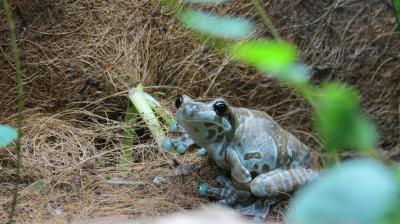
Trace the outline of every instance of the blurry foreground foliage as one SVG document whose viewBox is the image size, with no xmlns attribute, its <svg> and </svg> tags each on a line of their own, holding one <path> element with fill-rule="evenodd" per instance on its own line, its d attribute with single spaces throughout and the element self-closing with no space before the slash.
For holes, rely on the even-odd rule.
<svg viewBox="0 0 400 224">
<path fill-rule="evenodd" d="M 250 39 L 254 31 L 255 24 L 246 18 L 214 15 L 209 12 L 189 9 L 193 5 L 216 5 L 227 1 L 193 1 L 185 0 L 180 6 L 177 1 L 169 0 L 162 0 L 163 6 L 174 14 L 179 21 L 186 27 L 201 36 L 206 36 L 206 43 L 222 43 L 223 49 L 226 55 L 255 68 L 263 74 L 271 76 L 293 88 L 308 101 L 314 109 L 315 128 L 325 145 L 325 151 L 329 156 L 330 161 L 325 161 L 328 166 L 319 180 L 306 186 L 296 194 L 290 206 L 289 215 L 291 222 L 297 224 L 350 223 L 354 224 L 383 223 L 400 223 L 396 210 L 400 210 L 399 201 L 399 181 L 395 178 L 400 175 L 399 169 L 384 164 L 380 161 L 370 158 L 358 159 L 340 164 L 338 160 L 339 150 L 358 150 L 364 155 L 374 155 L 378 136 L 374 125 L 360 112 L 359 95 L 356 90 L 347 85 L 340 83 L 328 83 L 321 86 L 311 85 L 308 81 L 310 74 L 307 66 L 299 61 L 296 48 L 292 44 L 276 39 Z M 271 34 L 277 34 L 269 20 L 267 13 L 260 8 L 260 2 L 251 0 L 254 6 Z M 398 0 L 392 0 L 399 20 L 400 5 Z"/>
<path fill-rule="evenodd" d="M 397 22 L 399 31 L 400 29 L 400 0 L 392 0 L 392 2 L 394 9 Z"/>
<path fill-rule="evenodd" d="M 0 148 L 4 147 L 13 142 L 17 137 L 17 131 L 13 128 L 10 127 L 6 125 L 0 125 Z"/>
</svg>

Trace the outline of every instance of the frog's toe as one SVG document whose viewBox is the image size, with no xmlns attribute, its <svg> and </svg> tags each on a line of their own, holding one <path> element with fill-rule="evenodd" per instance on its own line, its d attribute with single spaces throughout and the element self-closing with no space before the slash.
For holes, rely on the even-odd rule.
<svg viewBox="0 0 400 224">
<path fill-rule="evenodd" d="M 177 147 L 177 152 L 180 154 L 184 154 L 187 150 L 188 146 L 184 144 L 178 144 Z"/>
<path fill-rule="evenodd" d="M 198 155 L 202 157 L 205 157 L 207 153 L 207 151 L 203 148 L 201 148 L 197 150 Z"/>
<path fill-rule="evenodd" d="M 169 127 L 169 131 L 172 132 L 178 132 L 179 130 L 179 129 L 178 125 L 176 121 L 174 121 Z"/>
<path fill-rule="evenodd" d="M 172 139 L 166 139 L 162 142 L 162 146 L 165 150 L 170 151 L 174 148 L 174 145 L 172 141 L 170 140 Z"/>
<path fill-rule="evenodd" d="M 175 147 L 176 149 L 176 151 L 181 154 L 184 154 L 187 150 L 193 143 L 194 142 L 190 139 L 189 139 L 181 137 L 178 138 L 166 139 L 163 141 L 162 146 L 165 150 L 170 151 L 172 151 Z"/>
<path fill-rule="evenodd" d="M 199 185 L 199 194 L 202 196 L 207 196 L 207 190 L 209 187 L 210 186 L 204 183 L 203 183 Z"/>
</svg>

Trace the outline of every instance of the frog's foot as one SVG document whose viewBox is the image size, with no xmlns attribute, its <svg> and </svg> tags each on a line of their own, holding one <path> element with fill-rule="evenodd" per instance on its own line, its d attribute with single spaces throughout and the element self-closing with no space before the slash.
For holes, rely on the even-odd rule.
<svg viewBox="0 0 400 224">
<path fill-rule="evenodd" d="M 227 178 L 223 176 L 217 176 L 216 180 L 219 186 L 217 187 L 212 187 L 206 184 L 201 184 L 199 187 L 199 191 L 200 195 L 212 198 L 216 198 L 217 199 L 219 204 L 226 205 L 233 205 L 237 203 L 246 201 L 251 197 L 251 193 L 247 191 L 242 191 L 236 190 L 233 186 L 231 181 Z"/>
<path fill-rule="evenodd" d="M 169 127 L 170 132 L 177 132 L 181 134 L 179 137 L 169 139 L 165 139 L 162 144 L 162 147 L 168 151 L 170 151 L 175 148 L 176 148 L 177 152 L 181 154 L 184 154 L 190 146 L 194 144 L 194 142 L 191 138 L 186 132 L 183 128 L 183 127 L 179 125 L 175 120 Z"/>
<path fill-rule="evenodd" d="M 237 208 L 236 210 L 243 215 L 246 216 L 254 217 L 256 221 L 265 221 L 269 213 L 271 205 L 275 204 L 277 202 L 273 199 L 260 199 L 262 198 L 258 199 L 253 203 L 245 207 Z"/>
<path fill-rule="evenodd" d="M 201 148 L 197 150 L 197 154 L 202 157 L 204 157 L 208 154 L 207 153 L 206 149 L 202 148 Z"/>
<path fill-rule="evenodd" d="M 177 152 L 181 154 L 184 154 L 190 146 L 194 144 L 194 142 L 190 137 L 188 134 L 182 134 L 182 135 L 176 138 L 166 139 L 163 141 L 162 146 L 162 147 L 168 151 L 170 151 L 175 148 L 176 148 Z"/>
</svg>

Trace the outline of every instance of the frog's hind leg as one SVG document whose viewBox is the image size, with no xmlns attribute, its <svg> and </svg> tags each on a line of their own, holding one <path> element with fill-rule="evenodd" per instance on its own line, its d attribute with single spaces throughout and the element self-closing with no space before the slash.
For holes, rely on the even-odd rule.
<svg viewBox="0 0 400 224">
<path fill-rule="evenodd" d="M 314 180 L 319 177 L 319 172 L 311 169 L 301 168 L 296 169 L 282 170 L 274 170 L 267 173 L 261 174 L 254 178 L 250 184 L 250 189 L 253 195 L 260 197 L 269 198 L 273 198 L 281 194 L 287 194 L 291 192 L 296 190 L 307 183 Z"/>
</svg>

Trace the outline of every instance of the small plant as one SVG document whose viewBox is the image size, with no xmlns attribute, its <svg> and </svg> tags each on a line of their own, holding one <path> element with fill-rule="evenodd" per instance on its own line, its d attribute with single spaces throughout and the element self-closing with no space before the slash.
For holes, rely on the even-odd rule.
<svg viewBox="0 0 400 224">
<path fill-rule="evenodd" d="M 139 115 L 144 121 L 149 129 L 156 142 L 159 147 L 162 147 L 162 143 L 165 139 L 166 135 L 158 119 L 158 116 L 162 118 L 168 126 L 173 123 L 173 119 L 168 114 L 158 101 L 150 95 L 144 91 L 144 87 L 141 83 L 137 87 L 130 90 L 128 96 L 132 104 L 128 106 L 124 119 L 124 123 L 131 126 L 136 119 Z M 135 134 L 134 130 L 130 128 L 124 129 L 124 148 L 122 154 L 122 161 L 120 165 L 122 166 L 123 170 L 129 170 L 130 163 L 133 159 L 133 155 L 132 146 L 134 143 L 133 139 Z"/>
<path fill-rule="evenodd" d="M 16 169 L 15 182 L 12 202 L 9 214 L 8 221 L 11 224 L 13 220 L 17 204 L 18 196 L 19 185 L 21 181 L 20 173 L 21 171 L 21 149 L 22 127 L 24 104 L 24 99 L 23 76 L 19 55 L 19 51 L 17 45 L 17 38 L 15 30 L 15 25 L 12 18 L 10 6 L 8 0 L 3 0 L 4 15 L 6 16 L 8 28 L 10 32 L 11 45 L 12 51 L 14 55 L 14 65 L 16 73 L 17 91 L 17 131 L 14 130 L 7 127 L 1 126 L 0 133 L 0 143 L 1 141 L 0 148 L 3 144 L 5 145 L 10 143 L 10 141 L 16 140 L 15 148 L 14 152 L 16 157 Z"/>
<path fill-rule="evenodd" d="M 392 2 L 394 9 L 395 14 L 398 26 L 399 31 L 400 29 L 400 0 L 392 0 Z"/>
</svg>

